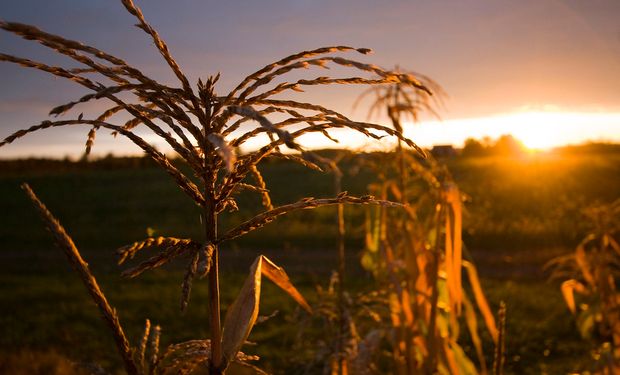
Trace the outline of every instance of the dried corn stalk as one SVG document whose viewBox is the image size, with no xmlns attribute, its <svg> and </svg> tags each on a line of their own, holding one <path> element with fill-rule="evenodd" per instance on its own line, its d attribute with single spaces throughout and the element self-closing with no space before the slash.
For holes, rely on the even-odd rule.
<svg viewBox="0 0 620 375">
<path fill-rule="evenodd" d="M 98 130 L 106 130 L 127 138 L 170 175 L 176 184 L 202 211 L 204 238 L 200 240 L 154 239 L 132 245 L 121 252 L 121 262 L 132 258 L 139 249 L 150 247 L 156 242 L 164 250 L 124 273 L 128 276 L 136 276 L 146 270 L 158 267 L 178 256 L 187 254 L 190 258 L 182 288 L 181 309 L 187 307 L 193 276 L 205 274 L 209 285 L 209 309 L 210 341 L 209 360 L 203 363 L 213 375 L 223 373 L 225 367 L 220 316 L 219 277 L 219 244 L 267 224 L 278 216 L 297 209 L 309 209 L 327 205 L 348 203 L 390 205 L 368 196 L 364 197 L 339 196 L 329 199 L 309 199 L 275 208 L 271 206 L 266 182 L 259 181 L 259 192 L 267 210 L 237 227 L 217 232 L 217 215 L 226 209 L 233 210 L 237 207 L 235 196 L 247 182 L 248 175 L 257 177 L 256 165 L 270 155 L 282 157 L 310 168 L 319 169 L 317 156 L 303 148 L 298 139 L 305 134 L 316 133 L 333 140 L 328 131 L 332 129 L 348 129 L 377 140 L 387 136 L 395 137 L 399 143 L 423 152 L 414 142 L 404 137 L 400 129 L 354 120 L 319 104 L 285 99 L 282 95 L 302 91 L 305 86 L 398 84 L 432 95 L 432 90 L 413 74 L 390 70 L 342 56 L 348 54 L 369 54 L 369 49 L 344 46 L 332 46 L 303 51 L 273 62 L 242 79 L 234 89 L 224 94 L 216 94 L 217 74 L 192 85 L 161 36 L 147 21 L 139 7 L 131 0 L 121 0 L 122 5 L 136 19 L 138 28 L 148 36 L 177 80 L 175 85 L 162 84 L 122 59 L 89 45 L 48 33 L 33 26 L 12 22 L 0 21 L 1 29 L 42 45 L 79 64 L 79 68 L 68 68 L 1 53 L 0 60 L 38 70 L 72 81 L 88 90 L 82 97 L 54 108 L 49 113 L 54 116 L 64 115 L 76 109 L 102 99 L 113 104 L 92 119 L 80 114 L 71 119 L 47 120 L 9 135 L 0 143 L 0 147 L 34 132 L 61 127 L 87 128 L 86 153 L 92 151 Z M 180 168 L 139 134 L 137 130 L 143 130 L 166 142 L 189 169 Z M 348 72 L 340 76 L 326 77 L 318 74 L 308 79 L 296 79 L 290 74 L 301 69 L 320 70 L 331 67 L 339 67 Z M 237 154 L 236 149 L 266 133 L 269 139 L 257 149 L 242 155 Z M 284 156 L 280 149 L 285 146 L 292 150 L 292 155 Z M 278 122 L 270 119 L 273 114 L 280 116 Z"/>
</svg>

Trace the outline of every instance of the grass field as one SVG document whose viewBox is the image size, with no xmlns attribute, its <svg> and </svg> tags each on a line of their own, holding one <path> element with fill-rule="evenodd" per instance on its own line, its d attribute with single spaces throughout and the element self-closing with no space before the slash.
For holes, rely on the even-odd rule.
<svg viewBox="0 0 620 375">
<path fill-rule="evenodd" d="M 0 327 L 0 372 L 7 372 L 17 362 L 24 364 L 34 354 L 38 359 L 65 357 L 78 362 L 95 362 L 108 369 L 121 367 L 110 337 L 79 281 L 46 232 L 18 185 L 26 180 L 68 230 L 98 278 L 133 342 L 138 340 L 146 317 L 163 328 L 162 345 L 207 335 L 206 283 L 197 281 L 187 313 L 179 317 L 180 282 L 183 270 L 174 266 L 146 274 L 137 280 L 123 280 L 114 258 L 114 249 L 153 234 L 201 238 L 197 210 L 164 173 L 143 159 L 105 159 L 89 165 L 57 161 L 0 161 Z M 593 202 L 608 202 L 617 198 L 620 187 L 620 153 L 572 152 L 513 157 L 454 158 L 446 161 L 462 190 L 469 196 L 464 231 L 469 254 L 477 264 L 492 306 L 495 311 L 501 300 L 507 302 L 507 374 L 549 373 L 558 374 L 588 368 L 590 347 L 579 336 L 556 283 L 548 282 L 541 266 L 552 257 L 572 250 L 585 229 L 579 211 Z M 316 299 L 315 284 L 326 285 L 331 271 L 336 268 L 334 208 L 297 212 L 233 243 L 222 250 L 222 305 L 227 306 L 237 292 L 255 255 L 264 253 L 286 268 L 289 275 L 311 302 Z M 260 312 L 267 315 L 277 309 L 279 314 L 255 328 L 249 340 L 262 342 L 246 351 L 262 356 L 261 366 L 276 373 L 300 373 L 312 355 L 311 345 L 299 346 L 293 355 L 282 355 L 299 345 L 296 306 L 280 291 L 266 284 Z M 269 162 L 261 168 L 276 204 L 292 201 L 303 196 L 328 197 L 332 189 L 331 177 L 281 162 Z M 360 268 L 358 256 L 363 240 L 363 207 L 346 207 L 349 287 L 362 292 L 371 280 Z M 350 175 L 356 160 L 349 158 L 344 161 L 344 190 L 363 195 L 372 176 L 365 170 Z M 243 196 L 242 213 L 221 218 L 220 227 L 224 228 L 260 209 L 260 197 Z M 310 332 L 302 341 L 310 345 L 321 333 Z M 493 350 L 487 341 L 487 355 Z"/>
</svg>

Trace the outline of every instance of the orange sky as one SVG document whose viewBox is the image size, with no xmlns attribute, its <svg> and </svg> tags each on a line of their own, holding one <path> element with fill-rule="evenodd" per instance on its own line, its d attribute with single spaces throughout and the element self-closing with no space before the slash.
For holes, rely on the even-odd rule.
<svg viewBox="0 0 620 375">
<path fill-rule="evenodd" d="M 177 60 L 193 80 L 221 71 L 220 90 L 224 92 L 238 83 L 242 77 L 270 62 L 291 53 L 324 45 L 341 44 L 373 48 L 375 53 L 362 59 L 385 67 L 400 66 L 426 74 L 441 84 L 449 96 L 440 112 L 443 121 L 407 127 L 407 134 L 425 147 L 439 142 L 460 145 L 466 137 L 497 136 L 509 132 L 536 148 L 591 140 L 620 141 L 620 3 L 616 0 L 550 0 L 494 1 L 478 0 L 400 1 L 348 0 L 344 1 L 308 0 L 241 2 L 206 1 L 202 2 L 137 1 L 147 18 L 168 42 Z M 0 3 L 0 18 L 34 24 L 48 31 L 86 42 L 124 58 L 156 78 L 173 83 L 173 78 L 153 46 L 143 33 L 132 26 L 135 22 L 116 1 L 96 2 L 73 0 L 46 2 L 31 0 L 8 0 Z M 50 108 L 86 94 L 81 87 L 34 71 L 0 62 L 0 138 L 45 119 Z M 39 133 L 0 150 L 0 158 L 32 155 L 59 156 L 80 154 L 88 129 Z M 366 120 L 366 109 L 352 110 L 352 103 L 363 88 L 312 90 L 303 95 L 304 100 L 325 103 L 356 119 Z M 41 47 L 2 32 L 0 36 L 0 52 L 61 64 L 68 62 L 47 52 Z M 98 154 L 132 152 L 135 148 L 102 135 L 93 149 Z M 351 146 L 365 146 L 365 139 Z"/>
</svg>

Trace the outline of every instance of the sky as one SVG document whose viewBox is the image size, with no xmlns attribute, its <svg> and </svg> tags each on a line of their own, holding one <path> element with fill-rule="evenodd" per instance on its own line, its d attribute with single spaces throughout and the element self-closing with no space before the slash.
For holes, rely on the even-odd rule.
<svg viewBox="0 0 620 375">
<path fill-rule="evenodd" d="M 373 48 L 374 54 L 348 56 L 388 68 L 396 65 L 428 76 L 440 84 L 447 94 L 438 119 L 426 115 L 420 124 L 406 124 L 406 134 L 423 146 L 448 143 L 460 146 L 467 137 L 498 136 L 509 132 L 532 147 L 541 148 L 587 141 L 620 141 L 620 0 L 419 0 L 413 1 L 339 0 L 264 0 L 258 1 L 136 0 L 147 19 L 168 43 L 172 53 L 192 81 L 221 72 L 217 92 L 225 93 L 248 74 L 273 61 L 296 52 L 327 45 L 344 45 Z M 0 4 L 0 19 L 35 25 L 46 31 L 84 42 L 123 58 L 149 75 L 172 85 L 174 78 L 146 34 L 134 27 L 135 21 L 118 1 L 108 0 L 3 0 Z M 46 119 L 50 109 L 87 93 L 83 87 L 39 72 L 0 61 L 0 138 Z M 80 155 L 89 128 L 42 131 L 0 149 L 0 158 Z M 340 89 L 330 88 L 305 92 L 303 100 L 323 103 L 355 119 L 367 120 L 367 110 L 363 105 L 353 108 L 354 99 L 363 91 L 362 87 Z M 0 52 L 71 67 L 76 65 L 36 44 L 0 31 Z M 128 143 L 108 136 L 99 136 L 93 152 L 100 154 L 139 152 Z M 372 147 L 367 141 L 342 133 L 348 147 Z M 308 138 L 309 144 L 317 147 L 333 145 Z M 373 121 L 387 124 L 387 118 L 377 117 Z"/>
</svg>

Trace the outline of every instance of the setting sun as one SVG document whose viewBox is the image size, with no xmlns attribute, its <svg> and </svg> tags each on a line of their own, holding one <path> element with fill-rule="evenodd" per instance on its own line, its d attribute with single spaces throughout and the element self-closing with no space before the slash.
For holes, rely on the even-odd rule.
<svg viewBox="0 0 620 375">
<path fill-rule="evenodd" d="M 582 142 L 589 139 L 600 137 L 596 132 L 597 128 L 607 128 L 606 135 L 613 134 L 612 128 L 620 123 L 620 117 L 616 114 L 600 114 L 553 112 L 524 112 L 498 117 L 497 121 L 498 127 L 505 129 L 506 133 L 512 134 L 516 138 L 522 141 L 525 146 L 531 149 L 547 149 L 569 143 Z"/>
<path fill-rule="evenodd" d="M 574 118 L 570 114 L 554 113 L 531 112 L 529 113 L 521 113 L 507 116 L 502 119 L 502 125 L 509 129 L 511 134 L 522 142 L 528 149 L 547 149 L 557 145 L 558 131 L 556 124 L 567 123 Z"/>
<path fill-rule="evenodd" d="M 503 1 L 213 1 L 175 2 L 138 0 L 76 1 L 0 0 L 0 249 L 0 373 L 121 373 L 131 375 L 170 373 L 221 375 L 279 373 L 484 375 L 489 374 L 620 374 L 620 95 L 619 0 L 575 1 L 541 0 Z"/>
</svg>

